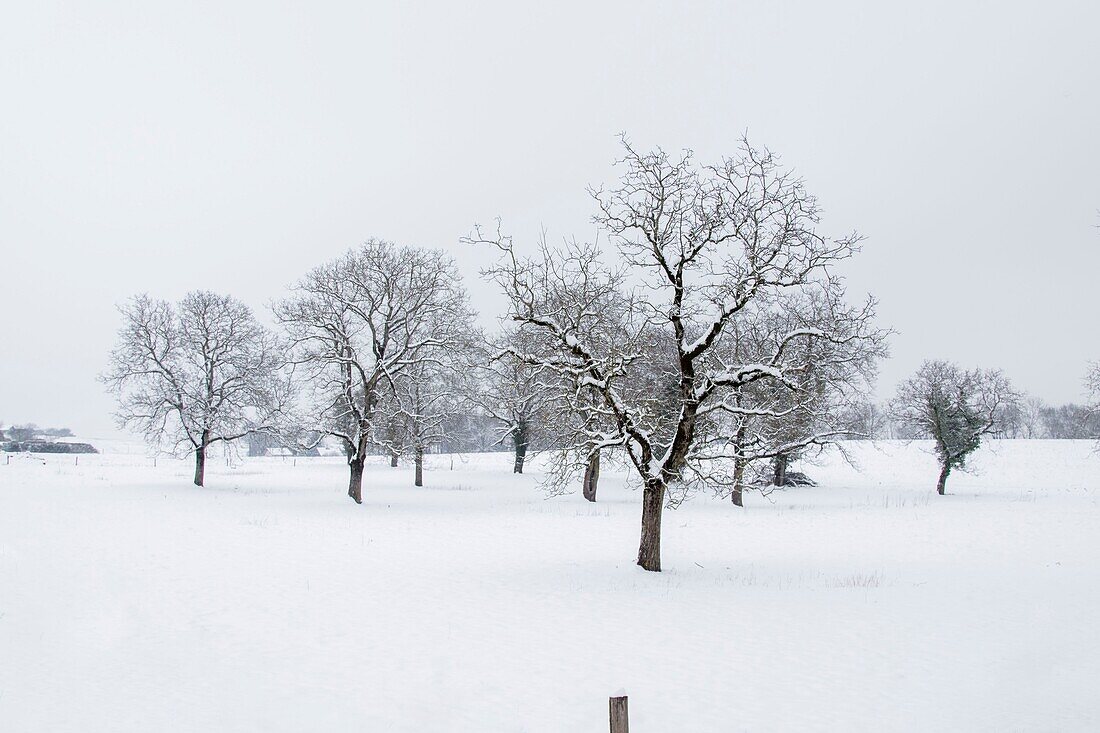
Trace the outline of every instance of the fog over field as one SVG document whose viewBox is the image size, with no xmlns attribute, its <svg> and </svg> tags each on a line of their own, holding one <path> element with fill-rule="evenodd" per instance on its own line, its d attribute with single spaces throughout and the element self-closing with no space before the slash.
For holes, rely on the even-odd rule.
<svg viewBox="0 0 1100 733">
<path fill-rule="evenodd" d="M 1083 338 L 1100 303 L 1091 275 L 1099 268 L 1100 71 L 1094 43 L 1100 7 L 1087 0 L 1044 3 L 937 2 L 901 7 L 852 2 L 786 4 L 703 2 L 687 8 L 660 2 L 421 4 L 314 3 L 307 9 L 245 1 L 158 9 L 114 0 L 93 5 L 64 2 L 12 3 L 0 28 L 6 114 L 0 117 L 0 231 L 5 295 L 23 314 L 4 325 L 13 358 L 0 359 L 0 420 L 69 425 L 87 435 L 113 429 L 110 400 L 97 385 L 116 326 L 115 304 L 144 289 L 174 299 L 195 288 L 232 292 L 260 312 L 305 270 L 372 236 L 446 250 L 457 257 L 477 310 L 492 324 L 503 306 L 498 294 L 476 281 L 491 256 L 457 244 L 475 223 L 501 218 L 526 249 L 544 226 L 552 239 L 594 237 L 587 186 L 613 183 L 620 131 L 642 147 L 693 148 L 704 163 L 732 153 L 742 132 L 781 154 L 822 200 L 830 231 L 865 234 L 864 253 L 844 267 L 854 290 L 879 296 L 882 321 L 898 331 L 879 383 L 883 398 L 926 357 L 999 366 L 1027 390 L 1054 404 L 1081 400 L 1081 364 L 1098 356 Z M 960 309 L 976 327 L 957 328 Z"/>
</svg>

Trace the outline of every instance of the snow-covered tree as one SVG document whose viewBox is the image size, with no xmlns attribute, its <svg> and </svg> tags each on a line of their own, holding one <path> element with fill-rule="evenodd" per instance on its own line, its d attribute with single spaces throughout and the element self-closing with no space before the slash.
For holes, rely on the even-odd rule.
<svg viewBox="0 0 1100 733">
<path fill-rule="evenodd" d="M 205 291 L 190 292 L 176 305 L 141 294 L 119 308 L 124 320 L 108 369 L 100 378 L 120 399 L 116 415 L 121 427 L 137 430 L 153 443 L 170 442 L 175 449 L 185 448 L 195 455 L 194 484 L 203 486 L 207 450 L 211 444 L 239 439 L 251 432 L 270 428 L 287 400 L 287 383 L 279 373 L 285 357 L 277 338 L 257 321 L 249 308 L 232 297 Z"/>
<path fill-rule="evenodd" d="M 292 288 L 292 294 L 276 306 L 276 316 L 289 332 L 293 361 L 300 367 L 306 405 L 299 408 L 300 419 L 314 436 L 332 436 L 343 442 L 350 472 L 348 496 L 361 504 L 363 468 L 371 446 L 383 439 L 376 432 L 379 405 L 385 394 L 414 366 L 454 347 L 471 319 L 466 296 L 452 258 L 439 251 L 404 247 L 373 238 L 339 258 L 314 269 Z"/>
<path fill-rule="evenodd" d="M 735 409 L 725 414 L 708 436 L 716 462 L 733 455 L 733 471 L 728 482 L 716 478 L 714 482 L 722 491 L 728 491 L 735 505 L 742 506 L 744 488 L 763 490 L 788 484 L 787 467 L 809 449 L 818 449 L 841 439 L 860 436 L 852 413 L 856 405 L 866 401 L 872 386 L 878 359 L 886 355 L 885 340 L 888 332 L 874 327 L 874 300 L 853 307 L 846 304 L 844 288 L 835 279 L 822 288 L 779 293 L 751 304 L 720 338 L 718 348 L 723 359 L 731 363 L 754 363 L 768 360 L 788 333 L 814 330 L 830 337 L 793 340 L 785 349 L 791 367 L 785 380 L 760 380 L 730 391 Z"/>
<path fill-rule="evenodd" d="M 851 427 L 853 434 L 845 437 L 851 439 L 868 439 L 875 440 L 892 438 L 889 411 L 887 407 L 869 398 L 863 399 L 857 399 L 848 407 L 844 422 Z"/>
<path fill-rule="evenodd" d="M 395 414 L 391 415 L 386 424 L 401 424 L 403 445 L 414 454 L 414 486 L 423 486 L 423 462 L 425 451 L 456 437 L 451 432 L 456 424 L 455 419 L 469 406 L 466 397 L 470 391 L 469 383 L 476 357 L 478 340 L 475 330 L 469 326 L 474 316 L 468 313 L 447 326 L 440 325 L 436 332 L 446 329 L 452 332 L 451 346 L 444 350 L 436 350 L 410 365 L 393 383 Z"/>
<path fill-rule="evenodd" d="M 1042 425 L 1045 436 L 1055 439 L 1094 439 L 1100 436 L 1100 411 L 1085 405 L 1073 403 L 1068 403 L 1057 406 L 1044 406 L 1041 411 Z"/>
<path fill-rule="evenodd" d="M 942 361 L 926 361 L 912 377 L 900 384 L 891 406 L 894 419 L 913 436 L 933 439 L 941 468 L 936 491 L 943 496 L 946 482 L 953 469 L 965 467 L 966 458 L 979 447 L 983 437 L 994 434 L 1001 429 L 1005 416 L 1015 408 L 1018 398 L 1007 378 L 998 370 L 963 370 L 953 363 Z"/>
<path fill-rule="evenodd" d="M 531 351 L 513 350 L 516 360 L 567 379 L 585 394 L 572 407 L 593 417 L 589 447 L 617 447 L 625 453 L 642 487 L 642 528 L 637 563 L 647 570 L 660 570 L 661 519 L 665 504 L 693 486 L 714 486 L 729 461 L 710 439 L 723 417 L 747 410 L 737 400 L 749 385 L 768 381 L 798 389 L 797 376 L 805 371 L 804 354 L 794 345 L 829 340 L 835 336 L 816 327 L 798 327 L 778 336 L 770 352 L 747 362 L 725 360 L 719 347 L 724 333 L 755 303 L 787 290 L 830 290 L 829 268 L 856 252 L 857 236 L 830 238 L 818 233 L 819 208 L 800 180 L 782 170 L 775 156 L 744 143 L 739 154 L 711 166 L 696 166 L 689 151 L 676 158 L 661 150 L 640 153 L 624 141 L 623 175 L 615 189 L 593 191 L 599 209 L 595 220 L 614 246 L 614 254 L 633 269 L 628 281 L 600 263 L 604 256 L 600 246 L 577 247 L 571 252 L 545 247 L 531 257 L 520 256 L 509 238 L 478 233 L 470 240 L 494 243 L 502 253 L 497 265 L 487 273 L 509 297 L 509 316 L 537 341 Z M 626 304 L 616 339 L 607 343 L 592 338 L 583 323 L 593 315 L 586 307 L 563 312 L 561 293 L 577 293 L 587 297 L 613 291 L 615 300 Z"/>
<path fill-rule="evenodd" d="M 1047 405 L 1039 398 L 1025 393 L 1020 395 L 1016 403 L 1005 410 L 1002 429 L 998 432 L 998 437 L 1031 439 L 1049 437 L 1042 417 Z"/>
<path fill-rule="evenodd" d="M 396 468 L 407 443 L 407 427 L 403 415 L 399 412 L 395 414 L 390 414 L 384 425 L 382 443 L 389 454 L 391 467 Z M 382 414 L 389 414 L 387 410 L 383 409 Z"/>
<path fill-rule="evenodd" d="M 530 323 L 518 322 L 510 332 L 510 339 L 497 347 L 497 354 L 520 365 L 524 373 L 537 376 L 541 441 L 547 452 L 545 487 L 553 494 L 570 491 L 578 474 L 581 478 L 582 493 L 587 500 L 595 501 L 603 452 L 616 446 L 608 444 L 604 435 L 616 425 L 599 394 L 580 373 L 560 367 L 555 349 L 546 345 L 544 335 Z M 645 318 L 635 311 L 640 306 L 625 293 L 624 280 L 627 269 L 621 265 L 611 269 L 601 262 L 599 248 L 569 239 L 559 248 L 551 249 L 543 238 L 539 243 L 540 259 L 547 266 L 538 283 L 543 310 L 554 313 L 558 323 L 566 323 L 596 349 L 610 350 L 615 348 L 649 353 L 668 344 L 660 345 L 660 334 L 646 326 Z M 664 398 L 667 404 L 671 396 L 665 384 L 649 373 L 641 374 L 629 388 L 637 399 Z"/>
<path fill-rule="evenodd" d="M 514 454 L 513 473 L 522 474 L 529 449 L 544 438 L 558 392 L 553 383 L 557 381 L 551 374 L 536 365 L 530 365 L 515 355 L 529 352 L 527 339 L 521 329 L 509 328 L 482 344 L 480 366 L 467 394 L 468 400 L 493 421 L 497 428 L 497 444 L 511 444 Z"/>
</svg>

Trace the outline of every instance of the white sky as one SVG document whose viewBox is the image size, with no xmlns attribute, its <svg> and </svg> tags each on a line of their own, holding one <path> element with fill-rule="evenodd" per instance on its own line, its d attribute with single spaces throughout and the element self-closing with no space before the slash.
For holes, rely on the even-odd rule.
<svg viewBox="0 0 1100 733">
<path fill-rule="evenodd" d="M 139 290 L 173 299 L 196 287 L 231 292 L 261 311 L 304 271 L 372 235 L 457 253 L 478 308 L 493 312 L 501 303 L 476 275 L 485 257 L 456 243 L 474 224 L 502 216 L 507 229 L 529 242 L 544 224 L 552 237 L 593 235 L 585 185 L 611 181 L 620 130 L 640 146 L 691 147 L 704 162 L 732 152 L 743 130 L 800 172 L 826 209 L 824 231 L 858 229 L 868 240 L 847 272 L 853 294 L 870 291 L 879 297 L 881 322 L 898 330 L 879 385 L 882 396 L 926 357 L 1004 369 L 1019 386 L 1053 402 L 1079 399 L 1086 360 L 1099 358 L 1100 247 L 1100 3 L 733 3 L 480 3 L 472 8 L 440 3 L 9 2 L 0 14 L 0 282 L 5 306 L 0 333 L 0 420 L 69 426 L 89 436 L 112 431 L 112 401 L 96 381 L 119 326 L 114 305 Z"/>
</svg>

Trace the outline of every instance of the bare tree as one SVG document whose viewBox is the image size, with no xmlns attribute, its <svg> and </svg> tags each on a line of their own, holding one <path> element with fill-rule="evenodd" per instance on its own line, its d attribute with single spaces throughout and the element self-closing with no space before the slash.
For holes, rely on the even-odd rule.
<svg viewBox="0 0 1100 733">
<path fill-rule="evenodd" d="M 451 432 L 456 424 L 455 419 L 469 406 L 466 397 L 470 392 L 469 384 L 474 365 L 477 361 L 478 334 L 472 326 L 473 314 L 468 312 L 464 314 L 452 313 L 444 314 L 449 323 L 441 323 L 431 329 L 435 333 L 449 332 L 451 345 L 447 349 L 428 354 L 411 365 L 394 383 L 396 412 L 387 423 L 403 425 L 403 441 L 413 451 L 414 465 L 414 486 L 423 486 L 424 453 L 428 448 L 440 445 L 455 437 Z"/>
<path fill-rule="evenodd" d="M 854 406 L 866 400 L 874 379 L 878 360 L 886 355 L 885 340 L 889 332 L 874 327 L 875 303 L 872 299 L 856 307 L 846 305 L 844 288 L 837 280 L 826 280 L 820 288 L 779 293 L 771 298 L 761 297 L 733 321 L 717 343 L 723 360 L 733 363 L 765 363 L 788 334 L 800 331 L 829 334 L 825 337 L 796 339 L 785 347 L 789 366 L 786 380 L 759 380 L 731 390 L 732 410 L 725 412 L 707 437 L 714 461 L 720 462 L 729 454 L 735 460 L 729 483 L 718 478 L 713 481 L 720 490 L 728 490 L 734 504 L 742 507 L 745 487 L 764 491 L 796 480 L 788 475 L 788 465 L 810 448 L 818 450 L 841 439 L 861 436 L 853 419 Z M 758 471 L 750 481 L 747 469 L 764 461 L 770 462 L 770 472 Z"/>
<path fill-rule="evenodd" d="M 615 271 L 600 267 L 601 248 L 581 247 L 571 254 L 545 248 L 532 258 L 520 257 L 509 238 L 476 233 L 470 240 L 492 242 L 502 251 L 498 264 L 488 273 L 510 299 L 510 317 L 538 339 L 536 353 L 513 352 L 517 359 L 557 373 L 599 398 L 593 401 L 595 433 L 588 438 L 591 447 L 619 447 L 624 451 L 642 485 L 642 529 L 637 563 L 646 570 L 660 571 L 661 517 L 667 500 L 675 500 L 693 485 L 713 485 L 719 474 L 712 443 L 701 440 L 721 414 L 738 414 L 737 396 L 750 384 L 766 381 L 796 385 L 794 376 L 804 368 L 791 346 L 802 341 L 827 340 L 831 335 L 816 328 L 796 328 L 780 337 L 766 358 L 748 363 L 726 362 L 717 348 L 725 331 L 756 300 L 787 289 L 828 289 L 828 268 L 856 252 L 856 235 L 830 239 L 817 233 L 819 209 L 799 179 L 781 169 L 775 155 L 744 143 L 738 156 L 711 166 L 696 167 L 689 151 L 675 158 L 662 151 L 640 153 L 625 142 L 624 172 L 616 189 L 593 191 L 599 210 L 595 220 L 608 235 L 620 258 L 639 274 L 634 282 L 616 281 Z M 626 304 L 622 331 L 613 343 L 600 343 L 560 308 L 559 292 L 594 293 L 602 290 L 616 291 L 616 298 Z M 575 409 L 585 411 L 583 400 L 576 400 Z M 573 314 L 587 317 L 588 311 L 580 308 Z"/>
<path fill-rule="evenodd" d="M 400 381 L 397 386 L 400 393 L 400 408 L 406 420 L 407 430 L 407 443 L 413 454 L 414 470 L 414 486 L 423 486 L 424 452 L 432 446 L 442 443 L 448 436 L 446 432 L 449 418 L 458 413 L 461 407 L 460 397 L 450 380 L 451 375 L 427 363 L 420 363 L 413 366 Z"/>
<path fill-rule="evenodd" d="M 498 444 L 510 443 L 514 452 L 513 472 L 522 475 L 529 449 L 533 443 L 544 437 L 552 406 L 557 394 L 549 374 L 537 365 L 532 365 L 515 355 L 528 353 L 530 345 L 524 331 L 515 328 L 507 329 L 481 347 L 482 356 L 476 382 L 472 383 L 467 394 L 469 401 L 497 424 Z"/>
<path fill-rule="evenodd" d="M 1100 412 L 1088 406 L 1072 403 L 1068 403 L 1057 406 L 1044 406 L 1041 411 L 1043 430 L 1048 437 L 1055 439 L 1092 439 L 1100 435 Z"/>
<path fill-rule="evenodd" d="M 388 416 L 385 425 L 381 441 L 389 455 L 391 468 L 396 468 L 407 442 L 407 426 L 404 419 L 404 415 L 398 410 Z M 383 408 L 382 413 L 390 412 Z"/>
<path fill-rule="evenodd" d="M 552 493 L 568 492 L 577 476 L 581 475 L 582 495 L 589 501 L 596 501 L 602 454 L 616 447 L 605 440 L 607 431 L 615 431 L 615 421 L 605 408 L 600 394 L 577 371 L 559 368 L 557 351 L 544 345 L 544 335 L 527 323 L 518 323 L 502 354 L 519 363 L 527 373 L 537 375 L 542 442 L 547 456 L 544 486 Z M 537 285 L 545 312 L 554 312 L 559 323 L 569 323 L 572 330 L 585 335 L 586 342 L 603 351 L 623 347 L 629 340 L 632 350 L 648 353 L 660 347 L 660 334 L 645 326 L 645 319 L 636 312 L 638 304 L 624 293 L 626 267 L 610 268 L 601 263 L 599 247 L 567 239 L 559 249 L 551 249 L 543 236 L 538 244 L 542 261 L 548 265 Z M 662 399 L 669 402 L 669 390 L 646 372 L 628 389 L 639 399 Z M 637 323 L 643 327 L 640 332 L 631 331 Z"/>
<path fill-rule="evenodd" d="M 1046 432 L 1042 417 L 1046 404 L 1041 398 L 1030 395 L 1024 395 L 1019 403 L 1019 424 L 1020 428 L 1019 437 L 1030 439 L 1051 437 Z"/>
<path fill-rule="evenodd" d="M 124 320 L 109 366 L 100 379 L 119 396 L 118 420 L 121 426 L 141 432 L 151 442 L 171 441 L 176 449 L 185 447 L 195 455 L 194 484 L 203 486 L 207 450 L 212 444 L 239 439 L 251 432 L 269 428 L 287 399 L 287 382 L 278 374 L 283 361 L 283 351 L 274 335 L 258 323 L 248 307 L 232 297 L 205 291 L 190 292 L 176 305 L 141 294 L 119 308 Z"/>
<path fill-rule="evenodd" d="M 1006 414 L 1015 407 L 1018 397 L 1006 377 L 998 370 L 963 370 L 954 364 L 942 361 L 926 361 L 914 375 L 900 385 L 892 404 L 893 417 L 913 435 L 933 439 L 941 468 L 937 484 L 937 492 L 944 496 L 946 482 L 952 470 L 965 467 L 966 458 L 979 447 L 982 438 L 999 430 Z"/>
<path fill-rule="evenodd" d="M 398 467 L 401 456 L 405 454 L 409 444 L 407 417 L 402 407 L 401 398 L 395 381 L 387 380 L 383 384 L 378 394 L 378 401 L 375 406 L 374 425 L 370 442 L 389 458 L 389 464 L 392 469 Z"/>
<path fill-rule="evenodd" d="M 851 427 L 853 434 L 847 437 L 853 439 L 866 439 L 877 440 L 891 437 L 890 417 L 887 408 L 869 397 L 864 399 L 856 398 L 848 408 L 843 422 Z"/>
<path fill-rule="evenodd" d="M 395 384 L 411 367 L 452 346 L 470 317 L 466 295 L 452 259 L 439 251 L 402 247 L 374 238 L 333 261 L 314 269 L 295 286 L 291 296 L 276 306 L 276 315 L 290 333 L 294 362 L 304 368 L 307 406 L 303 411 L 314 435 L 337 437 L 344 445 L 350 472 L 348 496 L 361 504 L 364 463 L 375 435 L 376 415 L 384 389 L 393 389 Z"/>
<path fill-rule="evenodd" d="M 1044 424 L 1043 415 L 1046 405 L 1041 399 L 1024 393 L 1020 395 L 1015 404 L 1009 406 L 1005 409 L 1001 428 L 995 437 L 1035 439 L 1047 436 L 1047 431 Z"/>
</svg>

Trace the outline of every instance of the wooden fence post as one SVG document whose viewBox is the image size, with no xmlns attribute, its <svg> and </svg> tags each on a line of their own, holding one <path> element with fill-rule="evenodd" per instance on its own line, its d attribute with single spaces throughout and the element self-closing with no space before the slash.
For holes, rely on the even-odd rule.
<svg viewBox="0 0 1100 733">
<path fill-rule="evenodd" d="M 628 733 L 628 699 L 626 695 L 618 697 L 609 697 L 610 733 Z"/>
</svg>

